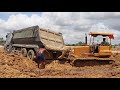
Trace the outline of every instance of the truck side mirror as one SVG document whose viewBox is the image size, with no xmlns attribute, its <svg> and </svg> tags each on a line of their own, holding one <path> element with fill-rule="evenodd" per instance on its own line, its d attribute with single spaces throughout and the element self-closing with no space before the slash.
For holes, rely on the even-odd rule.
<svg viewBox="0 0 120 90">
<path fill-rule="evenodd" d="M 6 35 L 6 39 L 8 36 L 9 35 Z"/>
</svg>

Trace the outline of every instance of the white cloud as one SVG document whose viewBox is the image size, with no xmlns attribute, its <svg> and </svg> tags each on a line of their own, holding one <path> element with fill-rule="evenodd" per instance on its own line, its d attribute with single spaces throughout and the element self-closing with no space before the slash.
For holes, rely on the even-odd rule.
<svg viewBox="0 0 120 90">
<path fill-rule="evenodd" d="M 0 12 L 3 13 L 10 14 L 9 18 L 6 20 L 2 20 L 4 19 L 0 18 L 0 32 L 2 33 L 1 35 L 5 36 L 5 34 L 9 31 L 16 30 L 32 26 L 37 25 L 38 25 L 42 28 L 46 28 L 51 30 L 63 33 L 63 38 L 64 36 L 65 43 L 76 43 L 80 41 L 84 41 L 84 36 L 86 32 L 87 34 L 91 31 L 105 31 L 114 32 L 115 34 L 115 36 L 118 40 L 120 37 L 120 31 L 115 29 L 114 26 L 118 24 L 113 24 L 117 21 L 116 20 L 119 20 L 120 18 L 120 13 L 118 12 L 44 12 L 40 15 L 36 14 L 32 14 L 30 17 L 29 15 L 18 12 Z M 100 27 L 104 28 L 108 27 L 108 29 L 103 29 L 105 30 L 98 28 Z M 114 23 L 110 23 L 110 19 L 114 21 Z M 120 28 L 118 27 L 116 26 L 116 28 Z M 114 42 L 117 43 L 119 42 Z M 109 21 L 108 19 L 109 17 Z M 116 22 L 120 22 L 118 21 Z M 118 25 L 119 27 L 119 24 Z"/>
<path fill-rule="evenodd" d="M 0 14 L 17 14 L 21 12 L 19 12 L 0 12 Z"/>
</svg>

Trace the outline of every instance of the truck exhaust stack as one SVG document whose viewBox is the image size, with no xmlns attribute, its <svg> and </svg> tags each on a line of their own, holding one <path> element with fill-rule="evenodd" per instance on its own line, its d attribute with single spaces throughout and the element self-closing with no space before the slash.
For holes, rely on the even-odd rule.
<svg viewBox="0 0 120 90">
<path fill-rule="evenodd" d="M 87 34 L 85 32 L 85 43 L 87 46 Z"/>
</svg>

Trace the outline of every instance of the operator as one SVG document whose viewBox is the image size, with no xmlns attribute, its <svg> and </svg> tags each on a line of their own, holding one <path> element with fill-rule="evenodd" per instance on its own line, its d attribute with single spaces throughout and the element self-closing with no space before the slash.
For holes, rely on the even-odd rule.
<svg viewBox="0 0 120 90">
<path fill-rule="evenodd" d="M 102 40 L 101 45 L 106 46 L 110 45 L 109 44 L 106 40 L 106 38 L 103 38 L 103 42 Z"/>
<path fill-rule="evenodd" d="M 98 53 L 98 50 L 99 42 L 98 39 L 96 44 L 94 44 L 94 53 Z"/>
</svg>

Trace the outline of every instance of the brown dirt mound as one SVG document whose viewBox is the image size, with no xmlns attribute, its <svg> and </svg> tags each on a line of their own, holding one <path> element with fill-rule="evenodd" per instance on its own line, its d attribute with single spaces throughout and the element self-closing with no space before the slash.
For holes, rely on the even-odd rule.
<svg viewBox="0 0 120 90">
<path fill-rule="evenodd" d="M 113 59 L 114 58 L 116 59 L 114 64 L 97 65 L 87 66 L 84 65 L 83 67 L 72 67 L 71 65 L 67 64 L 61 64 L 57 62 L 53 61 L 51 63 L 47 64 L 45 69 L 38 69 L 37 67 L 37 63 L 35 61 L 29 60 L 25 57 L 23 57 L 19 55 L 10 54 L 6 54 L 3 49 L 0 49 L 0 78 L 113 78 L 111 77 L 119 78 L 120 76 L 120 54 L 113 55 Z"/>
</svg>

